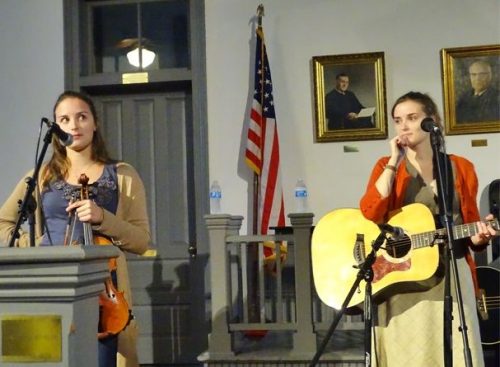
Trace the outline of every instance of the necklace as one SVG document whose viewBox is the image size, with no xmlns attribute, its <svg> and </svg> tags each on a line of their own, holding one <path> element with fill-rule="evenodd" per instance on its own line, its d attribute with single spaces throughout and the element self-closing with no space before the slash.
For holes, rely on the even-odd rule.
<svg viewBox="0 0 500 367">
<path fill-rule="evenodd" d="M 86 165 L 79 169 L 73 169 L 73 175 L 77 178 L 75 179 L 79 179 L 80 175 L 85 173 L 85 174 L 98 162 L 96 161 L 91 161 L 90 163 Z"/>
</svg>

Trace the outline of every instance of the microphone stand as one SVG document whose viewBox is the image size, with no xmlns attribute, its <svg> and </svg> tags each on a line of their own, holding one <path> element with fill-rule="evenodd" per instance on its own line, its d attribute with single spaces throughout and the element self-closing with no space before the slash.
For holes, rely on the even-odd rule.
<svg viewBox="0 0 500 367">
<path fill-rule="evenodd" d="M 19 213 L 17 221 L 9 242 L 9 247 L 14 247 L 16 239 L 20 237 L 19 231 L 23 223 L 29 218 L 30 247 L 35 247 L 35 218 L 36 202 L 33 196 L 34 191 L 37 184 L 40 169 L 45 155 L 52 138 L 53 128 L 50 126 L 44 138 L 44 144 L 36 163 L 32 177 L 27 177 L 26 180 L 27 185 L 25 195 L 22 201 L 19 200 Z"/>
<path fill-rule="evenodd" d="M 450 276 L 450 264 L 455 283 L 455 288 L 459 313 L 460 327 L 459 329 L 462 334 L 464 349 L 464 359 L 467 367 L 472 367 L 472 362 L 471 353 L 468 342 L 466 321 L 464 315 L 463 302 L 456 260 L 453 249 L 455 241 L 453 236 L 452 223 L 451 203 L 446 203 L 447 193 L 444 184 L 451 177 L 447 174 L 450 169 L 442 141 L 441 132 L 437 129 L 431 131 L 431 143 L 433 151 L 435 163 L 437 167 L 437 178 L 438 202 L 441 220 L 445 226 L 447 234 L 447 241 L 445 241 L 444 258 L 444 268 L 445 272 L 444 281 L 444 308 L 443 312 L 444 324 L 443 331 L 444 367 L 453 367 L 452 319 L 453 307 L 453 300 L 451 295 Z M 440 147 L 443 146 L 443 154 L 440 154 Z"/>
<path fill-rule="evenodd" d="M 385 241 L 386 232 L 383 230 L 372 244 L 372 249 L 362 264 L 358 268 L 359 270 L 357 276 L 340 309 L 336 314 L 334 319 L 326 335 L 314 356 L 309 366 L 310 367 L 316 366 L 328 343 L 332 335 L 344 313 L 354 293 L 363 279 L 366 281 L 365 292 L 365 303 L 364 307 L 365 317 L 364 341 L 365 355 L 365 366 L 367 367 L 371 366 L 371 333 L 372 321 L 371 284 L 373 277 L 373 271 L 372 266 L 376 259 L 376 253 Z"/>
</svg>

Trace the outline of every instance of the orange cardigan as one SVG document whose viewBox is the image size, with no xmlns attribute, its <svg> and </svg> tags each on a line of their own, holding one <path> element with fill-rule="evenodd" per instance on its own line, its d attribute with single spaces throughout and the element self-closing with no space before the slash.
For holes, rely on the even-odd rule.
<svg viewBox="0 0 500 367">
<path fill-rule="evenodd" d="M 393 185 L 393 189 L 390 195 L 386 198 L 382 198 L 375 185 L 375 183 L 384 170 L 388 162 L 390 157 L 386 156 L 379 159 L 373 169 L 364 195 L 360 201 L 360 208 L 364 216 L 368 219 L 379 224 L 387 221 L 389 212 L 402 207 L 406 189 L 410 180 L 410 176 L 407 171 L 405 160 L 401 163 L 397 170 Z M 456 170 L 455 189 L 459 197 L 461 212 L 464 223 L 469 223 L 481 220 L 476 201 L 478 190 L 478 181 L 473 164 L 465 158 L 450 154 L 450 158 Z M 466 254 L 466 259 L 470 268 L 476 290 L 477 292 L 478 286 L 476 272 L 476 266 L 469 250 Z M 475 251 L 481 251 L 488 245 L 480 246 L 472 246 L 469 239 L 469 248 Z"/>
</svg>

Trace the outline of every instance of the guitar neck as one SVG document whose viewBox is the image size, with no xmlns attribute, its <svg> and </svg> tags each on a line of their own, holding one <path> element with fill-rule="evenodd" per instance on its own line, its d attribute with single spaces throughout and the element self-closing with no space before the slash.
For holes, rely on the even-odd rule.
<svg viewBox="0 0 500 367">
<path fill-rule="evenodd" d="M 428 232 L 424 232 L 419 234 L 411 235 L 411 241 L 414 248 L 420 248 L 434 245 L 436 238 L 442 238 L 447 235 L 445 227 L 437 230 Z M 454 239 L 460 239 L 467 238 L 473 236 L 478 233 L 477 226 L 477 222 L 472 223 L 457 225 L 452 228 L 453 234 Z M 493 220 L 487 221 L 487 224 L 490 224 L 498 231 L 499 224 L 497 219 Z"/>
</svg>

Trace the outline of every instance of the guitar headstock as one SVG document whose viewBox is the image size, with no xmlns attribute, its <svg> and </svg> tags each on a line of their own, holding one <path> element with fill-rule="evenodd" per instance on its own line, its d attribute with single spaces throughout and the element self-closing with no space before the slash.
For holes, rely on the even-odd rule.
<svg viewBox="0 0 500 367">
<path fill-rule="evenodd" d="M 486 225 L 487 224 L 491 225 L 494 230 L 495 228 L 496 234 L 494 235 L 499 236 L 500 234 L 500 226 L 498 218 L 494 218 L 494 219 L 486 221 Z"/>
</svg>

